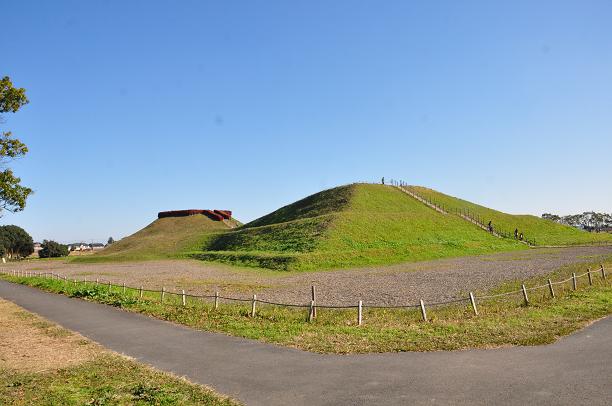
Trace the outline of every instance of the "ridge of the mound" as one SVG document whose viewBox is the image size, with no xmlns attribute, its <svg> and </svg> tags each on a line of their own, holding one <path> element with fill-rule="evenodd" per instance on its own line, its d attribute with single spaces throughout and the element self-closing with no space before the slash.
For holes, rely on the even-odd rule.
<svg viewBox="0 0 612 406">
<path fill-rule="evenodd" d="M 355 185 L 346 185 L 329 189 L 316 193 L 285 206 L 248 223 L 243 226 L 245 228 L 251 228 L 264 226 L 317 217 L 336 213 L 343 210 L 349 204 Z"/>
</svg>

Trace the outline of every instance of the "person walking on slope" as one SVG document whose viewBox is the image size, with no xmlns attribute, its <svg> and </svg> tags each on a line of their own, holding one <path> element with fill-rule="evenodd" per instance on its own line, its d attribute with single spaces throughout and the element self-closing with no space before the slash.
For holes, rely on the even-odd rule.
<svg viewBox="0 0 612 406">
<path fill-rule="evenodd" d="M 523 241 L 523 237 L 524 239 L 522 231 L 519 236 L 519 240 L 522 241 Z"/>
<path fill-rule="evenodd" d="M 488 224 L 488 229 L 491 234 L 493 231 L 492 221 L 489 221 Z"/>
<path fill-rule="evenodd" d="M 518 228 L 515 228 L 514 235 L 516 240 L 517 238 L 518 240 L 519 231 L 518 233 Z"/>
<path fill-rule="evenodd" d="M 385 185 L 385 179 L 386 178 L 382 177 L 382 185 Z"/>
</svg>

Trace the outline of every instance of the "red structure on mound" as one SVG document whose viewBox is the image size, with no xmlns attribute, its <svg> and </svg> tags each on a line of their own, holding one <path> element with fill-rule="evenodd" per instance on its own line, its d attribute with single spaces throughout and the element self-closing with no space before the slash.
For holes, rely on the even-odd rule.
<svg viewBox="0 0 612 406">
<path fill-rule="evenodd" d="M 201 214 L 206 216 L 215 221 L 221 221 L 225 219 L 231 220 L 232 212 L 228 210 L 216 210 L 193 209 L 185 210 L 164 211 L 158 213 L 158 218 L 175 217 L 182 217 Z"/>
</svg>

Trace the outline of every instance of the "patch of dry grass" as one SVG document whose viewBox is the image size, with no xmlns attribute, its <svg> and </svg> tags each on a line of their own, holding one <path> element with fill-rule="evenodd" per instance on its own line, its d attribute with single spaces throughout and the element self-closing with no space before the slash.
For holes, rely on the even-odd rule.
<svg viewBox="0 0 612 406">
<path fill-rule="evenodd" d="M 78 334 L 62 328 L 7 301 L 0 299 L 0 405 L 130 405 L 135 404 L 237 406 L 236 402 L 209 389 L 168 373 L 164 373 L 107 350 Z"/>
<path fill-rule="evenodd" d="M 82 363 L 91 360 L 103 351 L 99 346 L 87 340 L 79 334 L 71 332 L 38 317 L 9 302 L 0 299 L 0 369 L 9 369 L 24 372 L 39 372 L 59 369 Z"/>
</svg>

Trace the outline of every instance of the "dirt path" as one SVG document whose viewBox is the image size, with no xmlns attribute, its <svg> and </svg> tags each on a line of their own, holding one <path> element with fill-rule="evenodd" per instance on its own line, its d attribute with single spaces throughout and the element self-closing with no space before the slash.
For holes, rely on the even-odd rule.
<svg viewBox="0 0 612 406">
<path fill-rule="evenodd" d="M 234 337 L 195 330 L 103 305 L 46 293 L 36 289 L 0 281 L 0 296 L 63 326 L 78 332 L 110 349 L 186 377 L 193 381 L 211 386 L 250 405 L 419 405 L 424 404 L 509 405 L 523 404 L 560 405 L 609 405 L 612 350 L 609 342 L 612 331 L 612 318 L 606 318 L 585 329 L 552 345 L 448 352 L 371 354 L 343 356 L 314 354 Z"/>
<path fill-rule="evenodd" d="M 260 299 L 289 303 L 308 303 L 310 299 L 310 288 L 313 283 L 317 287 L 319 303 L 332 304 L 354 304 L 361 299 L 365 304 L 395 305 L 411 303 L 423 298 L 430 302 L 455 298 L 460 294 L 470 291 L 486 290 L 497 286 L 503 281 L 524 279 L 537 275 L 549 273 L 564 265 L 595 261 L 606 255 L 612 255 L 612 247 L 586 247 L 537 249 L 491 255 L 429 261 L 381 267 L 360 268 L 348 270 L 296 273 L 287 273 L 253 269 L 238 268 L 195 261 L 156 261 L 137 263 L 97 264 L 67 264 L 60 261 L 34 261 L 5 265 L 5 267 L 35 270 L 52 270 L 74 278 L 109 279 L 117 283 L 159 289 L 164 286 L 169 290 L 179 291 L 183 289 L 190 293 L 211 294 L 218 290 L 223 294 L 248 298 L 255 292 Z"/>
</svg>

